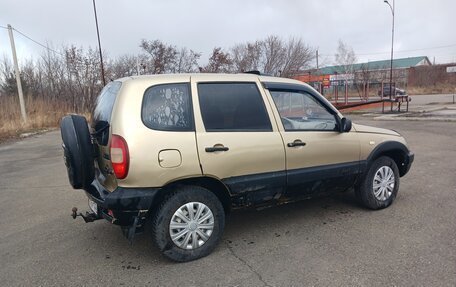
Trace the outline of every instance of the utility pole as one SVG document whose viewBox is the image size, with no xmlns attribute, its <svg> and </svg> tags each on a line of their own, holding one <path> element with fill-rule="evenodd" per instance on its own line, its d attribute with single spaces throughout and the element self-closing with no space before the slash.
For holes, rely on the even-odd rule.
<svg viewBox="0 0 456 287">
<path fill-rule="evenodd" d="M 316 53 L 316 67 L 318 71 L 319 67 L 319 63 L 318 60 L 319 62 L 318 50 L 317 48 Z"/>
<path fill-rule="evenodd" d="M 95 19 L 96 26 L 97 32 L 98 41 L 100 58 L 101 66 L 101 72 L 103 84 L 104 87 L 106 84 L 105 80 L 104 67 L 102 53 L 100 38 L 98 25 L 97 14 L 96 9 L 95 0 L 93 0 L 93 4 Z"/>
<path fill-rule="evenodd" d="M 16 79 L 20 105 L 21 113 L 23 122 L 26 123 L 27 121 L 27 116 L 25 108 L 25 104 L 23 95 L 23 91 L 21 82 L 19 69 L 17 59 L 16 50 L 14 40 L 14 38 L 11 25 L 9 23 L 7 26 L 9 34 L 12 52 Z"/>
</svg>

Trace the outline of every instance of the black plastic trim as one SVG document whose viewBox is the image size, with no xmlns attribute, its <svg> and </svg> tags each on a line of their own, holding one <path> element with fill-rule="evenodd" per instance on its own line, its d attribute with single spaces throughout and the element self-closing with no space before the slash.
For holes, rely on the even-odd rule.
<svg viewBox="0 0 456 287">
<path fill-rule="evenodd" d="M 281 186 L 284 187 L 286 183 L 286 171 L 277 171 L 273 172 L 270 172 L 238 176 L 222 179 L 222 182 L 228 186 L 232 195 L 240 194 L 246 192 L 254 191 L 273 188 L 274 189 Z"/>
<path fill-rule="evenodd" d="M 358 161 L 350 162 L 334 164 L 324 165 L 320 166 L 303 168 L 290 170 L 288 172 L 288 185 L 294 185 L 303 182 L 323 180 L 342 176 L 355 175 L 361 173 L 359 160 Z"/>
<path fill-rule="evenodd" d="M 402 172 L 403 172 L 402 175 L 403 176 L 408 173 L 414 160 L 414 153 L 410 152 L 406 155 L 406 158 Z"/>
<path fill-rule="evenodd" d="M 286 171 L 277 171 L 271 172 L 238 176 L 222 179 L 222 183 L 228 187 L 231 195 L 233 208 L 234 207 L 257 206 L 274 200 L 280 197 L 285 192 L 286 182 Z"/>
<path fill-rule="evenodd" d="M 398 165 L 399 171 L 401 177 L 408 173 L 414 160 L 414 154 L 403 144 L 399 142 L 395 141 L 387 141 L 378 145 L 370 154 L 367 159 L 366 169 L 373 161 L 381 155 L 390 152 L 396 151 L 400 151 L 402 157 L 401 159 L 402 163 Z"/>
<path fill-rule="evenodd" d="M 88 196 L 100 206 L 105 209 L 117 210 L 118 211 L 127 212 L 143 210 L 149 210 L 152 204 L 154 199 L 160 190 L 160 188 L 130 188 L 118 187 L 112 192 L 107 191 L 97 180 L 94 180 L 89 188 L 85 189 Z"/>
<path fill-rule="evenodd" d="M 318 189 L 317 193 L 321 192 L 342 191 L 351 186 L 353 186 L 357 178 L 362 172 L 360 161 L 349 162 L 296 169 L 285 171 L 278 171 L 232 177 L 221 180 L 229 188 L 234 206 L 237 207 L 265 204 L 273 200 L 278 200 L 283 194 L 288 197 L 297 198 L 304 194 L 309 194 L 308 190 L 313 190 Z M 313 184 L 319 182 L 321 184 Z"/>
</svg>

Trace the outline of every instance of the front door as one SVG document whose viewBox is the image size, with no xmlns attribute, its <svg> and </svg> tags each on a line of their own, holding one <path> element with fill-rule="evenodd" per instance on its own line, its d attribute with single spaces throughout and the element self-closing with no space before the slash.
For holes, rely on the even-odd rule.
<svg viewBox="0 0 456 287">
<path fill-rule="evenodd" d="M 283 192 L 286 185 L 285 164 L 285 154 L 281 136 L 273 119 L 270 105 L 265 104 L 266 95 L 257 81 L 246 82 L 244 77 L 232 76 L 232 81 L 214 82 L 218 77 L 209 75 L 192 76 L 192 90 L 194 102 L 196 132 L 198 149 L 202 171 L 204 175 L 219 179 L 228 186 L 232 194 L 234 205 L 256 205 L 267 202 L 279 197 Z"/>
<path fill-rule="evenodd" d="M 286 197 L 308 197 L 323 192 L 332 192 L 341 191 L 353 185 L 359 170 L 359 142 L 354 132 L 342 133 L 338 131 L 338 114 L 316 95 L 304 90 L 300 91 L 270 90 L 271 95 L 277 109 L 275 112 L 279 114 L 282 124 L 280 128 L 286 150 L 287 188 Z"/>
</svg>

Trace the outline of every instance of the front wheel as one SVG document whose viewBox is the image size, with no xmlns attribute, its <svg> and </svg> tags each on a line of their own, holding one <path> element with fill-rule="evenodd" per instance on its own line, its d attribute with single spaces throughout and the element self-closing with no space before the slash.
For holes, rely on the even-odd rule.
<svg viewBox="0 0 456 287">
<path fill-rule="evenodd" d="M 165 199 L 157 210 L 154 217 L 153 224 L 153 236 L 155 244 L 165 256 L 174 261 L 183 262 L 194 260 L 206 256 L 212 252 L 220 240 L 223 232 L 225 221 L 225 215 L 223 207 L 215 194 L 204 188 L 195 186 L 185 186 L 174 191 L 169 195 Z"/>
<path fill-rule="evenodd" d="M 400 178 L 398 168 L 393 159 L 384 156 L 375 160 L 371 165 L 367 173 L 355 190 L 355 194 L 358 200 L 366 207 L 375 210 L 385 208 L 391 205 L 396 197 L 399 188 Z"/>
</svg>

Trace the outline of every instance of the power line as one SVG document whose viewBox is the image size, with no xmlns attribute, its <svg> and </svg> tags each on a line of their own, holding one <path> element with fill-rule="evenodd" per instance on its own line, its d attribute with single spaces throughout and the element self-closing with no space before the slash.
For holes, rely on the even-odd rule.
<svg viewBox="0 0 456 287">
<path fill-rule="evenodd" d="M 66 55 L 53 49 L 48 47 L 48 46 L 41 43 L 22 32 L 13 27 L 11 28 L 22 36 L 40 46 L 52 52 L 65 58 L 66 58 Z M 73 59 L 76 61 L 80 63 L 86 64 L 86 62 L 82 60 L 77 59 Z M 7 27 L 3 26 L 0 25 L 0 28 L 8 29 Z"/>
<path fill-rule="evenodd" d="M 445 48 L 455 47 L 456 45 L 456 44 L 452 45 L 440 46 L 425 48 L 414 49 L 404 50 L 398 50 L 396 51 L 397 53 L 406 52 L 422 51 L 425 50 L 431 50 Z M 373 53 L 357 54 L 360 55 L 373 55 L 389 53 L 390 52 L 379 52 L 377 53 Z"/>
<path fill-rule="evenodd" d="M 452 44 L 452 45 L 439 46 L 423 48 L 415 49 L 403 50 L 399 50 L 395 51 L 395 53 L 412 52 L 416 51 L 429 50 L 445 48 L 456 47 L 456 44 Z M 377 55 L 388 54 L 391 52 L 387 51 L 389 52 L 383 52 L 365 53 L 354 53 L 358 56 L 362 56 Z M 327 54 L 321 54 L 319 55 L 326 56 L 333 56 L 335 55 Z"/>
<path fill-rule="evenodd" d="M 63 57 L 65 57 L 65 55 L 57 51 L 52 49 L 45 45 L 35 40 L 29 36 L 13 27 L 12 28 L 12 29 L 24 37 L 38 45 Z M 0 28 L 7 29 L 9 28 L 1 25 L 0 24 Z"/>
<path fill-rule="evenodd" d="M 17 32 L 23 36 L 24 37 L 38 45 L 42 47 L 59 55 L 63 57 L 67 57 L 65 55 L 57 51 L 52 49 L 45 45 L 33 39 L 20 31 L 13 27 L 13 30 Z"/>
</svg>

